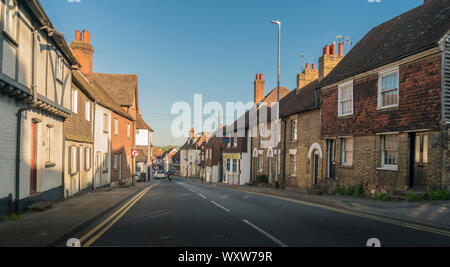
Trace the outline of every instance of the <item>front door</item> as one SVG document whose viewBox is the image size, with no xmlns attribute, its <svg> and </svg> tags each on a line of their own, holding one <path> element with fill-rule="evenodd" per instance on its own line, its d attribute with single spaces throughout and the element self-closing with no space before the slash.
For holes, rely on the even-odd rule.
<svg viewBox="0 0 450 267">
<path fill-rule="evenodd" d="M 36 148 L 37 144 L 36 139 L 37 124 L 36 122 L 32 122 L 31 135 L 32 140 L 31 141 L 31 150 L 30 171 L 30 194 L 36 193 L 37 191 L 37 174 L 36 167 L 37 157 Z"/>
<path fill-rule="evenodd" d="M 410 139 L 410 179 L 409 184 L 410 188 L 425 188 L 427 185 L 426 170 L 426 166 L 428 162 L 428 133 L 412 133 L 409 135 Z"/>
<path fill-rule="evenodd" d="M 336 164 L 335 141 L 333 140 L 328 140 L 327 143 L 327 166 L 328 178 L 331 179 L 335 179 Z"/>
</svg>

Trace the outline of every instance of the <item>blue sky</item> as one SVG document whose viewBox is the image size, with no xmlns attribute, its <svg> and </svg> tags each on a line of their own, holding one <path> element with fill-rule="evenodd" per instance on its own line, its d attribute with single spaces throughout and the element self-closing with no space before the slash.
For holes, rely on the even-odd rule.
<svg viewBox="0 0 450 267">
<path fill-rule="evenodd" d="M 266 81 L 266 93 L 276 86 L 277 39 L 277 28 L 268 21 L 279 20 L 283 23 L 282 33 L 281 78 L 282 86 L 292 89 L 296 87 L 296 76 L 300 71 L 300 53 L 305 55 L 303 62 L 317 63 L 323 46 L 336 40 L 337 35 L 352 37 L 355 44 L 373 27 L 421 4 L 423 0 L 382 0 L 378 3 L 367 0 L 160 0 L 79 0 L 40 0 L 43 6 L 56 28 L 64 33 L 68 42 L 75 40 L 75 30 L 86 29 L 91 32 L 92 43 L 95 49 L 94 60 L 94 71 L 109 73 L 134 73 L 139 75 L 139 98 L 141 111 L 144 118 L 154 129 L 154 145 L 182 144 L 185 139 L 172 137 L 170 129 L 172 120 L 177 117 L 170 114 L 172 104 L 178 101 L 185 101 L 193 105 L 194 93 L 203 94 L 203 101 L 233 102 L 238 101 L 247 102 L 253 100 L 253 82 L 257 73 L 263 73 Z"/>
</svg>

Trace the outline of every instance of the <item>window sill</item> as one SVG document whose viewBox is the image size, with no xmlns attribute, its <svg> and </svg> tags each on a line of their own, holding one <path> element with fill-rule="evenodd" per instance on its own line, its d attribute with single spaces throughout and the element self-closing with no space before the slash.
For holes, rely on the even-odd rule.
<svg viewBox="0 0 450 267">
<path fill-rule="evenodd" d="M 377 107 L 377 111 L 386 111 L 393 110 L 397 110 L 399 109 L 399 105 L 391 105 L 393 106 Z"/>
<path fill-rule="evenodd" d="M 391 166 L 393 167 L 387 166 L 383 166 L 385 167 L 378 167 L 377 170 L 384 171 L 391 171 L 398 172 L 398 166 Z"/>
<path fill-rule="evenodd" d="M 355 167 L 352 165 L 341 165 L 339 166 L 338 167 L 338 168 L 345 169 L 352 169 Z"/>
<path fill-rule="evenodd" d="M 341 119 L 346 119 L 351 117 L 355 114 L 351 113 L 353 114 L 338 115 L 338 118 Z"/>
<path fill-rule="evenodd" d="M 56 163 L 50 162 L 46 162 L 45 164 L 45 168 L 52 168 L 56 166 Z"/>
</svg>

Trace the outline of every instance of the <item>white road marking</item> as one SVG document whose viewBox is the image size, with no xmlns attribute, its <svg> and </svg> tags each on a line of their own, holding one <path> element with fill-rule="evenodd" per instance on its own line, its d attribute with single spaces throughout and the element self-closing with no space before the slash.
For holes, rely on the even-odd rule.
<svg viewBox="0 0 450 267">
<path fill-rule="evenodd" d="M 199 196 L 205 199 L 207 199 L 207 197 L 199 193 L 198 194 Z"/>
<path fill-rule="evenodd" d="M 211 203 L 228 212 L 230 212 L 230 210 L 222 206 L 214 201 L 211 201 Z"/>
<path fill-rule="evenodd" d="M 253 224 L 247 220 L 243 220 L 243 222 L 255 229 L 273 241 L 281 247 L 288 247 L 287 245 L 278 239 L 268 233 L 257 226 Z"/>
</svg>

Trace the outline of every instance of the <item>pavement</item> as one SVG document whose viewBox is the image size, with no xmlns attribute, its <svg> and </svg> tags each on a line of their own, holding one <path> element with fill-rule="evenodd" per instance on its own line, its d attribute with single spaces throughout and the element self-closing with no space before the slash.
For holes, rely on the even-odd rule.
<svg viewBox="0 0 450 267">
<path fill-rule="evenodd" d="M 375 238 L 380 241 L 381 246 L 396 247 L 444 247 L 450 245 L 450 231 L 374 216 L 331 206 L 294 199 L 278 197 L 219 186 L 197 183 L 184 179 L 176 179 L 172 182 L 161 181 L 140 195 L 132 202 L 126 204 L 114 213 L 105 216 L 73 236 L 83 241 L 81 246 L 110 247 L 257 247 L 362 247 L 367 245 L 368 240 Z"/>
<path fill-rule="evenodd" d="M 84 193 L 77 197 L 53 204 L 51 209 L 42 212 L 30 213 L 26 214 L 20 219 L 16 221 L 12 221 L 0 222 L 0 247 L 38 247 L 53 246 L 67 241 L 72 235 L 85 227 L 100 217 L 109 212 L 138 192 L 149 185 L 146 183 L 137 183 L 137 185 L 123 188 L 112 188 L 112 190 L 99 190 L 94 193 Z"/>
<path fill-rule="evenodd" d="M 343 196 L 319 195 L 310 195 L 299 192 L 292 191 L 284 189 L 280 189 L 243 185 L 245 186 L 238 186 L 219 183 L 211 185 L 216 186 L 225 187 L 237 190 L 270 195 L 279 197 L 295 199 L 334 207 L 383 217 L 426 225 L 443 229 L 450 230 L 450 201 L 424 201 L 420 202 L 398 201 L 383 201 L 372 199 Z M 203 183 L 202 179 L 195 179 L 189 178 L 190 182 Z"/>
<path fill-rule="evenodd" d="M 365 247 L 368 240 L 375 238 L 380 241 L 382 246 L 402 247 L 406 246 L 421 247 L 444 247 L 450 245 L 450 232 L 447 228 L 412 222 L 406 217 L 435 217 L 433 221 L 439 221 L 444 225 L 448 220 L 448 208 L 444 209 L 443 203 L 393 203 L 343 197 L 301 195 L 297 192 L 254 187 L 238 187 L 206 184 L 178 178 L 173 181 L 156 181 L 152 183 L 140 183 L 136 186 L 84 194 L 78 197 L 54 204 L 52 209 L 42 212 L 29 214 L 20 220 L 0 223 L 0 246 L 30 247 L 51 246 L 65 246 L 68 238 L 77 238 L 82 246 L 107 247 L 303 247 Z M 440 207 L 438 214 L 424 215 L 429 213 L 430 206 L 433 210 Z M 391 214 L 396 214 L 403 219 L 397 219 Z M 375 214 L 376 209 L 384 215 Z"/>
</svg>

